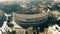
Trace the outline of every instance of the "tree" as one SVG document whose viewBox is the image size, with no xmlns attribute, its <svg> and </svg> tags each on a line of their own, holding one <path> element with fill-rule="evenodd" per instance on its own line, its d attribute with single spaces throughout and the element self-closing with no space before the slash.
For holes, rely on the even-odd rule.
<svg viewBox="0 0 60 34">
<path fill-rule="evenodd" d="M 8 5 L 7 4 L 2 7 L 4 8 L 1 8 L 5 13 L 10 14 L 13 12 L 20 10 L 20 5 L 16 3 L 12 3 L 14 4 Z"/>
</svg>

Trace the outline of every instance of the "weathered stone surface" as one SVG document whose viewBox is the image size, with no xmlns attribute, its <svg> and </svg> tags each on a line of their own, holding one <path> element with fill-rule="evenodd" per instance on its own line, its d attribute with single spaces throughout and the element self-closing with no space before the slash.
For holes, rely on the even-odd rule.
<svg viewBox="0 0 60 34">
<path fill-rule="evenodd" d="M 52 11 L 51 13 L 53 16 L 53 18 L 57 19 L 55 20 L 60 20 L 60 12 L 55 10 L 56 11 Z"/>
<path fill-rule="evenodd" d="M 26 32 L 27 30 L 27 34 L 33 34 L 33 27 L 28 27 L 30 28 L 27 28 Z"/>
<path fill-rule="evenodd" d="M 25 34 L 26 31 L 23 29 L 16 29 L 16 34 Z"/>
</svg>

